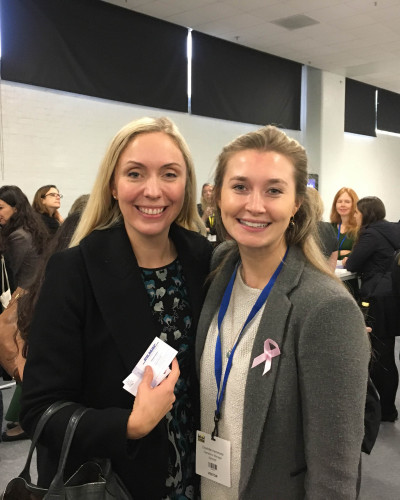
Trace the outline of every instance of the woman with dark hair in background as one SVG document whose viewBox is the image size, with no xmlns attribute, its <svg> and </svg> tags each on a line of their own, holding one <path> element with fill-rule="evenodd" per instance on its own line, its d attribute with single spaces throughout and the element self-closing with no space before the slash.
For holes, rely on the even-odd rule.
<svg viewBox="0 0 400 500">
<path fill-rule="evenodd" d="M 33 316 L 35 307 L 44 278 L 45 274 L 45 270 L 49 259 L 53 254 L 68 248 L 69 244 L 78 225 L 90 195 L 81 195 L 75 200 L 70 209 L 69 213 L 56 235 L 52 238 L 43 254 L 43 258 L 38 266 L 35 277 L 26 294 L 21 297 L 18 302 L 18 329 L 25 344 L 23 350 L 23 358 L 25 358 L 28 350 L 29 336 L 29 329 Z M 20 378 L 23 379 L 23 366 L 19 366 L 19 370 Z"/>
<path fill-rule="evenodd" d="M 38 189 L 34 197 L 32 205 L 34 210 L 41 215 L 43 221 L 49 231 L 50 235 L 54 235 L 63 221 L 63 219 L 59 211 L 63 195 L 59 193 L 59 191 L 55 185 L 45 185 Z"/>
<path fill-rule="evenodd" d="M 400 224 L 385 221 L 386 211 L 383 203 L 378 197 L 370 196 L 358 200 L 356 216 L 361 227 L 358 238 L 349 257 L 343 260 L 346 269 L 360 274 L 361 278 L 360 299 L 370 304 L 367 324 L 372 328 L 371 337 L 373 356 L 371 363 L 371 378 L 380 396 L 382 416 L 382 421 L 394 422 L 398 417 L 395 401 L 399 378 L 394 356 L 395 338 L 400 332 L 400 309 L 393 290 L 392 277 L 392 272 L 395 250 L 400 249 Z"/>
<path fill-rule="evenodd" d="M 18 287 L 25 289 L 29 287 L 35 275 L 42 254 L 47 242 L 47 234 L 46 229 L 40 219 L 33 210 L 27 198 L 18 186 L 0 186 L 0 218 L 2 249 L 7 267 L 10 271 L 11 281 L 13 285 L 11 292 Z M 18 423 L 20 407 L 21 386 L 17 384 L 15 391 L 8 410 L 5 419 L 10 422 L 8 430 L 2 434 L 3 441 L 12 441 L 28 437 Z"/>
<path fill-rule="evenodd" d="M 47 242 L 47 236 L 45 228 L 33 210 L 27 198 L 18 186 L 2 186 L 0 189 L 0 221 L 1 231 L 4 248 L 4 253 L 5 259 L 12 272 L 15 288 L 19 286 L 24 289 L 29 285 L 35 273 L 36 267 L 38 262 Z"/>
<path fill-rule="evenodd" d="M 336 194 L 333 201 L 331 210 L 330 221 L 337 234 L 338 256 L 338 260 L 342 260 L 346 255 L 350 254 L 351 251 L 358 232 L 358 227 L 355 215 L 357 205 L 358 197 L 354 190 L 343 186 Z"/>
</svg>

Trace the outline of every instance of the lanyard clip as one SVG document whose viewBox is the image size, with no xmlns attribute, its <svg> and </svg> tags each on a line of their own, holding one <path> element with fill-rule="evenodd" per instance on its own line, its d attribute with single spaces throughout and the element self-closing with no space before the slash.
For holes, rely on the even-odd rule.
<svg viewBox="0 0 400 500">
<path fill-rule="evenodd" d="M 214 429 L 211 435 L 211 439 L 215 441 L 215 437 L 218 437 L 218 423 L 221 417 L 221 415 L 219 411 L 217 410 L 215 411 L 214 420 L 214 425 L 215 423 Z"/>
</svg>

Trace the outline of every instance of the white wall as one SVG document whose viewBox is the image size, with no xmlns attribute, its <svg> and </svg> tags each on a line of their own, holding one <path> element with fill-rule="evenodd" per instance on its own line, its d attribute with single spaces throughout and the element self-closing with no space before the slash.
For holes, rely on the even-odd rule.
<svg viewBox="0 0 400 500">
<path fill-rule="evenodd" d="M 46 184 L 56 184 L 64 196 L 61 207 L 61 213 L 65 216 L 74 200 L 81 194 L 90 192 L 99 165 L 105 150 L 112 138 L 121 127 L 132 120 L 144 116 L 168 116 L 175 122 L 188 142 L 195 162 L 199 193 L 202 184 L 211 180 L 217 157 L 223 146 L 238 135 L 258 128 L 257 126 L 212 119 L 174 112 L 104 100 L 3 81 L 1 87 L 3 134 L 3 150 L 4 174 L 1 179 L 1 184 L 14 184 L 19 186 L 31 201 L 37 188 Z M 299 132 L 292 132 L 294 137 L 299 138 Z"/>
<path fill-rule="evenodd" d="M 306 88 L 304 92 L 307 96 L 304 106 L 307 111 L 304 121 L 302 140 L 307 149 L 310 161 L 310 172 L 319 173 L 319 188 L 325 207 L 324 217 L 328 221 L 334 195 L 342 186 L 352 187 L 360 198 L 366 196 L 379 196 L 386 206 L 388 220 L 396 221 L 400 220 L 400 194 L 398 186 L 400 179 L 400 136 L 391 136 L 378 133 L 376 138 L 346 133 L 344 131 L 345 77 L 311 68 L 307 68 L 304 80 Z M 320 160 L 320 165 L 315 163 Z"/>
<path fill-rule="evenodd" d="M 61 213 L 65 216 L 74 200 L 81 194 L 90 192 L 99 164 L 108 144 L 116 132 L 129 121 L 142 116 L 156 116 L 167 115 L 176 123 L 190 146 L 195 162 L 199 189 L 202 183 L 211 180 L 216 158 L 223 146 L 239 134 L 254 130 L 257 126 L 207 118 L 87 97 L 25 85 L 1 81 L 2 149 L 1 153 L 2 169 L 1 184 L 16 184 L 32 199 L 37 188 L 45 184 L 56 184 L 63 194 Z M 302 120 L 305 127 L 302 132 L 288 131 L 289 135 L 301 141 L 308 149 L 310 160 L 310 171 L 319 173 L 321 194 L 324 200 L 327 217 L 332 199 L 337 190 L 344 185 L 354 188 L 359 196 L 374 195 L 381 197 L 386 206 L 389 220 L 398 220 L 400 216 L 400 200 L 397 187 L 399 178 L 400 138 L 387 136 L 369 138 L 343 133 L 344 89 L 344 77 L 309 68 L 309 86 L 305 96 L 305 103 L 308 119 Z"/>
</svg>

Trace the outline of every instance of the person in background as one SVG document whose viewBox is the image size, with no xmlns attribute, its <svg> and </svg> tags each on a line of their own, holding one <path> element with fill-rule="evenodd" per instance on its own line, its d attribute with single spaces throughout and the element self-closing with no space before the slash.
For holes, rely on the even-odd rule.
<svg viewBox="0 0 400 500">
<path fill-rule="evenodd" d="M 214 184 L 218 221 L 232 240 L 220 244 L 214 252 L 212 279 L 202 311 L 196 341 L 196 364 L 200 375 L 201 399 L 201 431 L 230 442 L 230 487 L 212 481 L 207 469 L 201 480 L 202 500 L 227 499 L 356 499 L 361 449 L 364 432 L 364 413 L 370 351 L 362 315 L 355 301 L 329 269 L 327 262 L 313 237 L 316 220 L 307 195 L 307 155 L 302 145 L 272 125 L 239 137 L 225 147 L 219 155 Z M 212 437 L 208 436 L 206 446 L 214 447 Z"/>
<path fill-rule="evenodd" d="M 398 300 L 399 305 L 400 307 L 400 251 L 398 251 L 395 257 L 392 270 L 392 279 L 393 289 Z M 399 336 L 400 334 L 400 330 L 398 334 Z"/>
<path fill-rule="evenodd" d="M 89 199 L 90 194 L 83 194 L 78 197 L 73 203 L 68 213 L 68 217 L 69 216 L 77 212 L 81 214 L 86 206 Z"/>
<path fill-rule="evenodd" d="M 208 217 L 214 213 L 213 198 L 213 185 L 209 183 L 205 183 L 202 187 L 201 197 L 200 202 L 197 206 L 198 212 L 204 223 L 206 224 Z"/>
<path fill-rule="evenodd" d="M 337 242 L 336 234 L 331 224 L 322 220 L 324 209 L 322 199 L 319 193 L 315 188 L 307 187 L 307 193 L 314 211 L 317 222 L 317 232 L 316 239 L 320 246 L 322 252 L 328 260 L 330 269 L 334 272 L 336 267 L 338 255 Z"/>
<path fill-rule="evenodd" d="M 45 272 L 49 258 L 55 253 L 67 249 L 78 225 L 90 195 L 80 195 L 72 205 L 68 215 L 64 221 L 56 235 L 52 238 L 43 254 L 43 258 L 40 263 L 36 271 L 35 277 L 27 290 L 27 293 L 20 298 L 18 304 L 18 327 L 21 337 L 24 341 L 23 354 L 19 368 L 19 372 L 21 381 L 23 377 L 24 363 L 28 350 L 29 338 L 29 331 L 39 293 L 44 280 Z"/>
<path fill-rule="evenodd" d="M 202 285 L 208 272 L 212 249 L 207 239 L 196 231 L 200 222 L 196 207 L 196 185 L 194 167 L 188 146 L 174 124 L 168 118 L 142 118 L 128 124 L 117 133 L 106 152 L 88 202 L 69 249 L 55 254 L 50 258 L 29 333 L 29 346 L 24 375 L 22 421 L 31 436 L 40 417 L 50 404 L 58 400 L 67 400 L 77 403 L 60 411 L 46 426 L 38 453 L 38 483 L 47 486 L 56 473 L 57 461 L 68 420 L 78 405 L 91 408 L 80 421 L 66 468 L 67 475 L 91 457 L 108 458 L 133 497 L 154 499 L 169 498 L 192 499 L 196 497 L 196 479 L 194 471 L 194 434 L 198 419 L 198 391 L 194 369 L 194 335 L 205 291 Z M 151 388 L 152 370 L 147 367 L 135 398 L 123 388 L 123 381 L 129 375 L 156 337 L 160 338 L 178 351 L 169 375 L 157 387 Z"/>
<path fill-rule="evenodd" d="M 215 213 L 215 207 L 213 195 L 213 188 L 212 184 L 207 183 L 203 184 L 201 198 L 201 203 L 197 205 L 199 215 L 204 223 L 206 230 L 207 239 L 212 243 L 214 248 L 219 244 L 216 228 Z"/>
<path fill-rule="evenodd" d="M 390 222 L 385 220 L 386 212 L 384 204 L 378 197 L 370 196 L 358 200 L 356 217 L 361 228 L 356 242 L 350 255 L 342 261 L 348 271 L 360 273 L 361 278 L 360 299 L 369 303 L 368 319 L 367 324 L 372 329 L 371 338 L 373 357 L 371 363 L 371 378 L 380 396 L 382 421 L 394 422 L 398 417 L 398 411 L 395 405 L 395 401 L 399 378 L 394 356 L 395 344 L 395 337 L 400 331 L 400 311 L 392 281 L 392 270 L 395 250 L 400 249 L 400 224 Z"/>
<path fill-rule="evenodd" d="M 40 215 L 47 228 L 50 235 L 54 235 L 63 221 L 63 219 L 59 211 L 61 203 L 61 199 L 63 196 L 55 185 L 46 185 L 39 188 L 35 194 L 32 205 L 34 210 Z"/>
<path fill-rule="evenodd" d="M 357 206 L 358 196 L 352 188 L 343 187 L 335 195 L 332 205 L 330 217 L 330 221 L 337 234 L 338 260 L 342 260 L 345 256 L 350 254 L 351 251 L 358 232 L 358 227 L 355 215 Z"/>
<path fill-rule="evenodd" d="M 11 185 L 0 186 L 0 218 L 2 249 L 13 287 L 11 293 L 18 287 L 26 289 L 30 286 L 47 242 L 47 235 L 46 228 L 33 210 L 27 198 L 19 187 Z M 4 420 L 9 422 L 7 430 L 2 435 L 2 441 L 12 441 L 29 438 L 19 424 L 21 385 L 17 384 Z"/>
</svg>

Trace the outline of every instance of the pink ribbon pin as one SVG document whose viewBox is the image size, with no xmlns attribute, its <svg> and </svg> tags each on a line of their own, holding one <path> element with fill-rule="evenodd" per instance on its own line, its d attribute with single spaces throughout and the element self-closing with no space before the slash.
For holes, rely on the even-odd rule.
<svg viewBox="0 0 400 500">
<path fill-rule="evenodd" d="M 278 344 L 274 340 L 270 339 L 266 339 L 264 343 L 264 353 L 256 357 L 253 361 L 252 368 L 253 368 L 265 361 L 265 365 L 263 373 L 264 376 L 271 368 L 272 362 L 272 358 L 280 355 L 280 350 Z M 271 346 L 275 346 L 272 349 Z"/>
</svg>

